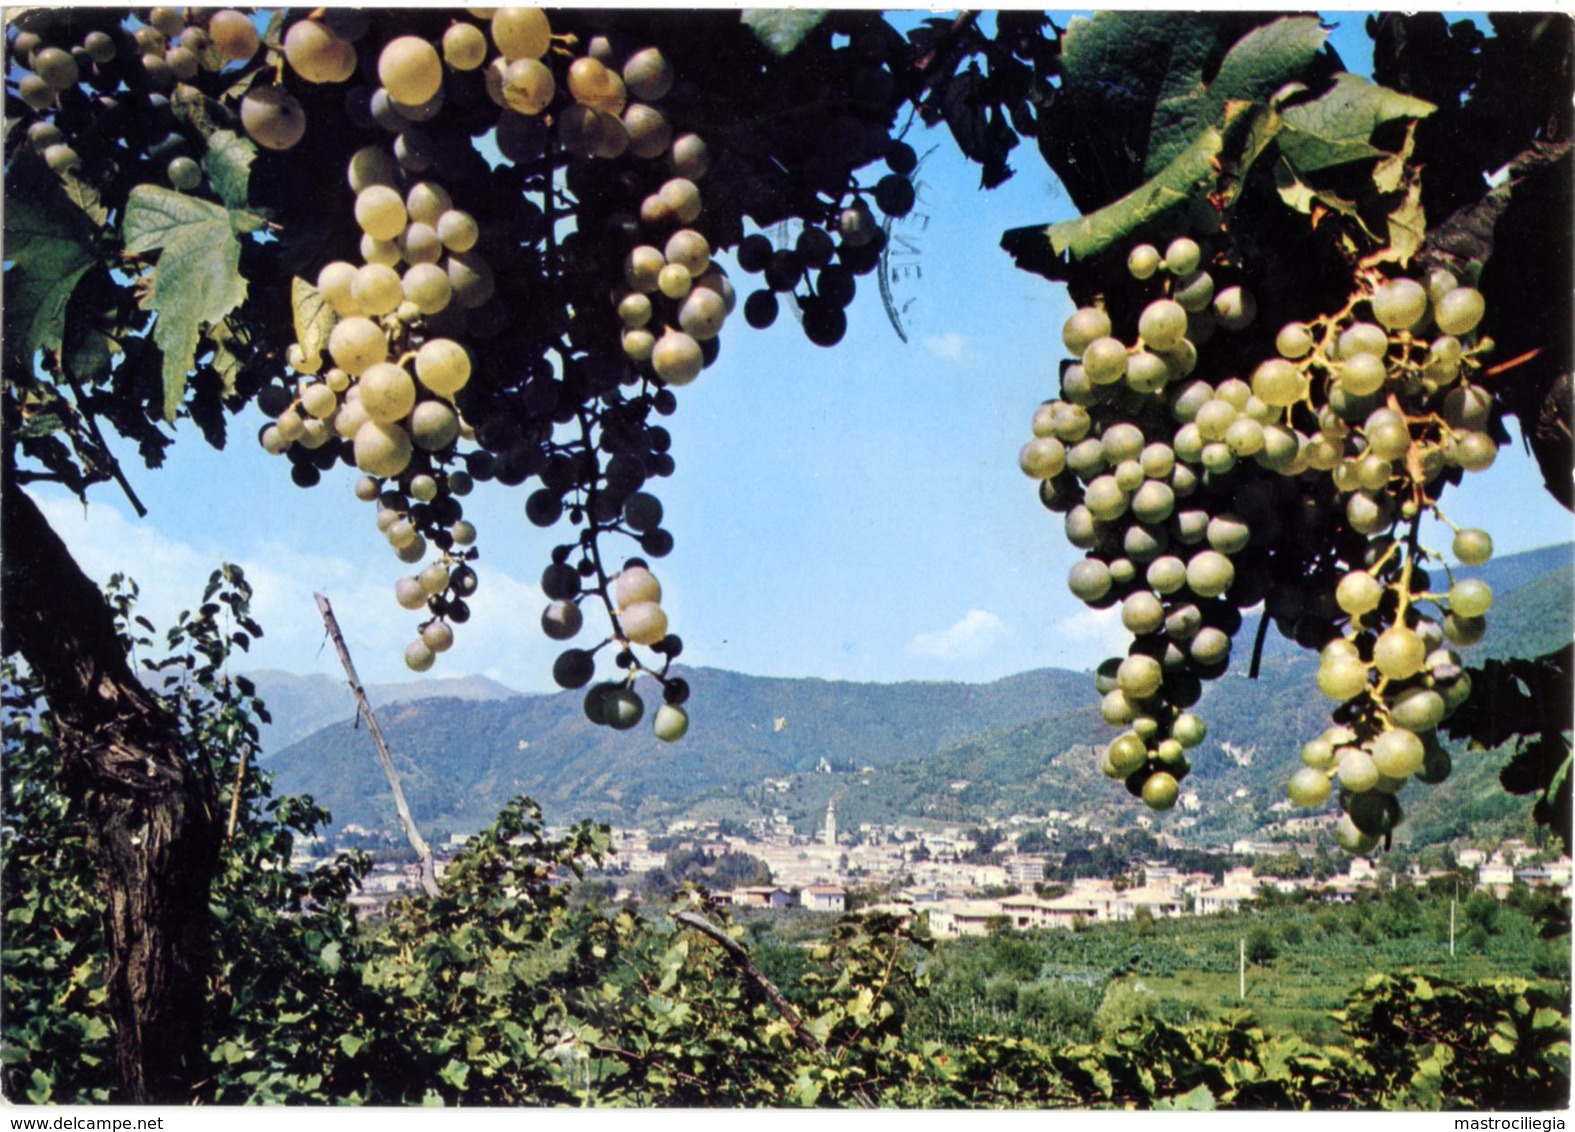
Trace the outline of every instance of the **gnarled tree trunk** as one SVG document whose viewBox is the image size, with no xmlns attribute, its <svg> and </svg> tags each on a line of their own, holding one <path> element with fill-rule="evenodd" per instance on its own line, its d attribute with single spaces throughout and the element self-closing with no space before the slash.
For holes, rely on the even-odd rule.
<svg viewBox="0 0 1575 1132">
<path fill-rule="evenodd" d="M 0 496 L 3 513 L 3 648 L 19 654 L 41 679 L 58 728 L 62 787 L 86 815 L 103 884 L 108 998 L 115 1026 L 123 1101 L 183 1103 L 201 1066 L 210 887 L 216 866 L 219 826 L 211 798 L 184 755 L 177 725 L 138 681 L 115 629 L 112 611 L 98 587 L 80 569 L 30 497 L 12 484 Z"/>
</svg>

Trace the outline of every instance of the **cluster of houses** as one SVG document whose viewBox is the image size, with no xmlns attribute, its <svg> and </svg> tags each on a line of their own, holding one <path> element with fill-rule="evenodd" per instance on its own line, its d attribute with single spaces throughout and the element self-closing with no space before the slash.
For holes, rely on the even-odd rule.
<svg viewBox="0 0 1575 1132">
<path fill-rule="evenodd" d="M 829 809 L 823 827 L 810 839 L 784 831 L 723 832 L 715 823 L 676 822 L 656 845 L 644 830 L 615 833 L 614 852 L 604 873 L 616 900 L 638 898 L 641 875 L 664 866 L 672 839 L 713 854 L 745 853 L 767 866 L 772 883 L 711 893 L 717 903 L 772 910 L 845 911 L 850 888 L 881 889 L 897 894 L 878 907 L 908 915 L 927 914 L 932 935 L 946 937 L 982 934 L 1001 925 L 1019 929 L 1071 927 L 1086 923 L 1230 912 L 1257 898 L 1266 886 L 1281 892 L 1314 891 L 1321 900 L 1346 902 L 1379 882 L 1374 862 L 1365 858 L 1351 858 L 1343 874 L 1322 880 L 1262 877 L 1245 867 L 1230 870 L 1218 882 L 1208 873 L 1182 873 L 1162 860 L 1145 862 L 1136 885 L 1113 878 L 1078 879 L 1058 896 L 1040 896 L 1046 879 L 1044 855 L 1009 852 L 978 862 L 969 832 L 958 828 L 920 830 L 863 826 L 851 833 L 837 830 L 834 809 Z M 1537 851 L 1522 842 L 1508 840 L 1492 854 L 1461 845 L 1454 852 L 1459 867 L 1475 871 L 1477 886 L 1500 896 L 1514 883 L 1570 889 L 1571 860 L 1540 863 Z M 371 913 L 419 883 L 414 866 L 379 865 L 352 901 Z M 1241 860 L 1285 854 L 1289 844 L 1240 841 L 1229 848 Z M 438 857 L 439 873 L 465 840 L 456 836 Z M 1008 835 L 1032 819 L 1005 822 Z M 1417 884 L 1428 878 L 1413 869 Z"/>
</svg>

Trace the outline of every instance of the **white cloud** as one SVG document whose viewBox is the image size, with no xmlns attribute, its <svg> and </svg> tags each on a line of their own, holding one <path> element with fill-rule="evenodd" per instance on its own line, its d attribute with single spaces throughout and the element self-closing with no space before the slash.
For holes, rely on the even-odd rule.
<svg viewBox="0 0 1575 1132">
<path fill-rule="evenodd" d="M 910 640 L 907 650 L 910 655 L 942 660 L 977 657 L 988 651 L 1007 634 L 1006 626 L 998 616 L 991 612 L 974 609 L 967 612 L 962 619 L 944 630 L 917 634 Z"/>
<path fill-rule="evenodd" d="M 962 335 L 954 331 L 949 331 L 941 335 L 925 337 L 921 342 L 924 348 L 939 358 L 956 363 L 961 363 L 964 359 L 968 340 Z"/>
<path fill-rule="evenodd" d="M 1068 656 L 1057 658 L 1057 663 L 1093 666 L 1107 657 L 1125 655 L 1132 636 L 1121 622 L 1119 605 L 1103 609 L 1086 609 L 1056 622 L 1049 639 L 1066 643 Z"/>
</svg>

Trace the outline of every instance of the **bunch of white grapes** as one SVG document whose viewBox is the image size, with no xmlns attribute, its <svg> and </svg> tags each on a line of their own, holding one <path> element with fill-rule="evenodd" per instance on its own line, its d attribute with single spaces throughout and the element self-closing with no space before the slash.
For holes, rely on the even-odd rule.
<svg viewBox="0 0 1575 1132">
<path fill-rule="evenodd" d="M 1342 790 L 1341 845 L 1365 853 L 1401 818 L 1394 796 L 1410 776 L 1437 782 L 1449 769 L 1432 731 L 1470 692 L 1457 655 L 1444 646 L 1477 640 L 1492 593 L 1479 580 L 1456 581 L 1445 594 L 1425 591 L 1415 528 L 1455 469 L 1477 472 L 1493 463 L 1492 398 L 1469 380 L 1490 344 L 1475 338 L 1484 310 L 1481 294 L 1440 269 L 1421 279 L 1367 277 L 1343 311 L 1278 330 L 1273 353 L 1243 377 L 1200 370 L 1199 347 L 1220 330 L 1236 334 L 1252 326 L 1258 304 L 1241 286 L 1218 287 L 1197 243 L 1182 237 L 1160 251 L 1140 244 L 1127 259 L 1130 275 L 1163 291 L 1141 310 L 1132 340 L 1120 338 L 1103 308 L 1079 308 L 1064 326 L 1063 341 L 1077 361 L 1063 373 L 1060 399 L 1039 406 L 1019 461 L 1049 507 L 1064 512 L 1067 539 L 1087 554 L 1068 575 L 1071 592 L 1096 609 L 1119 605 L 1123 624 L 1135 637 L 1126 657 L 1108 660 L 1095 675 L 1104 719 L 1125 730 L 1101 752 L 1101 769 L 1157 810 L 1172 807 L 1206 727 L 1192 711 L 1205 681 L 1225 672 L 1242 611 L 1268 600 L 1267 613 L 1287 634 L 1322 650 L 1319 688 L 1342 704 L 1335 729 L 1311 745 L 1290 790 L 1298 805 L 1322 805 L 1337 777 Z M 1455 538 L 1454 556 L 1465 565 L 1485 561 L 1492 547 L 1483 532 L 1463 531 Z"/>
</svg>

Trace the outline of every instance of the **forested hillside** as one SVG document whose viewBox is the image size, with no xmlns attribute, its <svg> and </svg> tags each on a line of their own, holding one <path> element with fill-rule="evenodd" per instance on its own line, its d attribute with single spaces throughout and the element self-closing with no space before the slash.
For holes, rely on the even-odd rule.
<svg viewBox="0 0 1575 1132">
<path fill-rule="evenodd" d="M 390 703 L 380 714 L 417 820 L 435 833 L 478 829 L 507 798 L 523 793 L 539 799 L 550 821 L 591 818 L 632 825 L 657 823 L 682 816 L 748 818 L 781 810 L 802 830 L 817 825 L 833 799 L 845 824 L 929 819 L 955 823 L 1072 807 L 1112 826 L 1133 822 L 1143 811 L 1105 788 L 1093 750 L 1113 733 L 1100 718 L 1088 675 L 1047 668 L 984 685 L 945 683 L 870 684 L 757 677 L 711 669 L 684 670 L 702 704 L 685 742 L 677 746 L 612 734 L 585 721 L 577 694 L 481 699 L 438 698 Z M 1257 680 L 1246 679 L 1251 652 L 1234 655 L 1231 675 L 1210 685 L 1200 706 L 1212 729 L 1186 787 L 1204 803 L 1197 818 L 1180 812 L 1165 820 L 1168 829 L 1204 839 L 1232 839 L 1255 831 L 1284 796 L 1284 778 L 1300 744 L 1321 729 L 1325 706 L 1312 691 L 1316 657 L 1267 644 Z M 1575 569 L 1568 544 L 1504 558 L 1475 571 L 1499 593 L 1489 634 L 1466 657 L 1538 655 L 1560 645 L 1575 617 Z M 283 792 L 310 794 L 343 822 L 393 829 L 393 810 L 367 735 L 341 710 L 339 720 L 270 758 Z M 1486 791 L 1503 761 L 1494 755 L 1459 757 L 1455 779 L 1408 805 L 1424 837 L 1459 828 L 1463 813 L 1487 806 L 1497 819 L 1515 808 L 1500 790 Z M 792 778 L 787 789 L 773 789 L 765 780 Z"/>
</svg>

